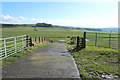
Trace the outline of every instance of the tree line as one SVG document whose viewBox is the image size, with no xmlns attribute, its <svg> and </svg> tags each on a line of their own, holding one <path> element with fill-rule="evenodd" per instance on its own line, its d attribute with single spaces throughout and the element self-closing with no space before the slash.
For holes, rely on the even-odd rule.
<svg viewBox="0 0 120 80">
<path fill-rule="evenodd" d="M 23 26 L 33 26 L 35 24 L 2 24 L 2 27 L 10 27 Z"/>
<path fill-rule="evenodd" d="M 42 23 L 36 23 L 36 25 L 32 27 L 52 27 L 52 24 Z"/>
</svg>

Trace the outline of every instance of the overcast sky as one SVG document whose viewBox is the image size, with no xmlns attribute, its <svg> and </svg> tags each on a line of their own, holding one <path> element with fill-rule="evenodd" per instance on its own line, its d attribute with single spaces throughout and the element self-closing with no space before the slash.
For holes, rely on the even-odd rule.
<svg viewBox="0 0 120 80">
<path fill-rule="evenodd" d="M 88 1 L 72 2 L 36 2 L 6 2 L 3 0 L 2 5 L 2 13 L 0 16 L 2 19 L 0 22 L 3 23 L 30 23 L 28 24 L 37 23 L 42 23 L 40 22 L 50 23 L 55 25 L 72 26 L 77 26 L 82 27 L 80 26 L 89 27 L 105 28 L 108 27 L 118 27 L 118 2 L 114 0 L 109 0 L 111 1 L 106 0 L 102 1 Z"/>
</svg>

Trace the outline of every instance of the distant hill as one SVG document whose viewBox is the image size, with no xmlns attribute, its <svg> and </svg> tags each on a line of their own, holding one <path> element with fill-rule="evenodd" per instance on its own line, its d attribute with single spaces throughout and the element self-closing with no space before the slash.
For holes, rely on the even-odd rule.
<svg viewBox="0 0 120 80">
<path fill-rule="evenodd" d="M 86 27 L 81 26 L 83 27 L 77 27 L 69 26 L 65 26 L 53 25 L 55 27 L 61 27 L 65 28 L 78 29 L 86 30 L 91 31 L 99 31 L 112 32 L 118 32 L 118 28 L 98 28 Z"/>
<path fill-rule="evenodd" d="M 118 28 L 94 28 L 90 27 L 92 28 L 88 27 L 90 28 L 86 27 L 82 27 L 84 26 L 80 27 L 67 26 L 55 25 L 44 23 L 38 23 L 36 24 L 2 24 L 2 27 L 16 27 L 17 25 L 17 27 L 21 26 L 25 26 L 38 27 L 59 27 L 63 28 L 76 29 L 86 30 L 91 31 L 99 31 L 112 32 L 118 32 Z M 119 27 L 119 29 L 120 29 L 120 28 Z"/>
<path fill-rule="evenodd" d="M 69 26 L 65 26 L 53 25 L 53 27 L 57 27 L 66 28 L 75 29 L 79 29 L 91 31 L 103 31 L 101 29 L 97 28 L 88 28 L 84 27 L 86 28 L 82 27 L 77 27 Z"/>
<path fill-rule="evenodd" d="M 101 28 L 102 31 L 113 32 L 118 32 L 118 28 Z"/>
</svg>

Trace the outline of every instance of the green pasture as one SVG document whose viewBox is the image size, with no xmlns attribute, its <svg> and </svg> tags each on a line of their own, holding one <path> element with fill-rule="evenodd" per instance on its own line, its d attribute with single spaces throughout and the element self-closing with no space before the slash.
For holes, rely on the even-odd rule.
<svg viewBox="0 0 120 80">
<path fill-rule="evenodd" d="M 72 29 L 61 28 L 57 28 L 49 27 L 50 28 L 38 27 L 36 32 L 33 27 L 26 27 L 22 26 L 24 27 L 20 27 L 6 28 L 2 28 L 2 37 L 8 37 L 22 35 L 30 35 L 32 37 L 38 37 L 42 36 L 47 37 L 60 37 L 75 36 L 82 36 L 83 35 L 83 31 L 82 30 Z"/>
<path fill-rule="evenodd" d="M 37 27 L 37 31 L 35 31 L 33 27 L 24 27 L 26 26 L 18 27 L 20 26 L 11 28 L 10 27 L 6 28 L 2 28 L 2 37 L 10 37 L 15 36 L 26 35 L 30 35 L 28 36 L 32 37 L 32 38 L 34 42 L 34 39 L 36 36 L 38 41 L 38 37 L 66 37 L 71 36 L 69 37 L 76 36 L 81 36 L 82 38 L 83 34 L 83 31 L 82 30 L 72 29 L 62 28 L 50 27 L 44 28 L 46 27 Z M 61 42 L 59 43 L 64 42 L 68 42 L 69 40 L 69 38 L 46 38 L 53 41 L 54 42 Z M 65 41 L 60 41 L 60 40 L 64 40 Z"/>
<path fill-rule="evenodd" d="M 87 45 L 94 45 L 92 46 L 87 46 L 86 48 L 82 50 L 77 52 L 73 52 L 72 54 L 74 58 L 78 68 L 80 70 L 80 74 L 82 75 L 83 80 L 86 80 L 90 78 L 100 78 L 101 75 L 111 75 L 111 74 L 115 77 L 113 78 L 118 78 L 119 75 L 118 70 L 118 50 L 116 49 L 104 48 L 100 48 L 103 47 L 108 47 L 109 43 L 109 39 L 107 38 L 97 38 L 97 46 L 99 46 L 99 47 L 95 47 L 95 34 L 89 34 L 91 33 L 87 34 Z M 11 37 L 25 35 L 29 35 L 33 40 L 34 42 L 34 39 L 36 36 L 38 41 L 38 37 L 66 37 L 71 36 L 69 37 L 75 36 L 73 37 L 78 36 L 82 37 L 84 32 L 84 30 L 76 29 L 59 28 L 53 27 L 47 27 L 49 28 L 41 27 L 37 28 L 37 31 L 35 31 L 33 27 L 27 27 L 23 26 L 21 27 L 17 26 L 19 27 L 6 28 L 2 28 L 2 37 Z M 26 50 L 24 50 L 7 58 L 3 59 L 3 65 L 8 64 L 8 63 L 13 61 L 19 57 L 26 55 L 33 51 L 38 49 L 39 48 L 49 44 L 49 43 L 44 44 L 33 47 L 31 47 Z M 69 38 L 48 38 L 49 40 L 53 40 L 53 42 L 57 42 L 62 43 L 60 42 L 64 43 L 69 41 Z M 113 38 L 111 41 L 111 47 L 114 46 L 116 46 L 118 44 L 118 40 L 117 38 Z M 109 35 L 107 34 L 98 34 L 99 37 L 109 37 Z M 66 44 L 69 45 L 69 50 L 74 48 L 76 45 L 77 44 L 72 45 Z M 112 34 L 111 37 L 118 37 L 118 35 L 114 34 Z M 95 33 L 101 33 L 103 32 L 98 32 L 96 30 Z M 93 32 L 95 31 L 85 31 L 88 32 Z M 62 40 L 64 41 L 59 41 Z"/>
<path fill-rule="evenodd" d="M 19 27 L 7 28 L 2 28 L 2 37 L 8 37 L 17 36 L 24 35 L 28 35 L 34 39 L 34 37 L 38 37 L 36 38 L 41 37 L 61 37 L 76 36 L 81 36 L 82 38 L 83 34 L 83 31 L 82 30 L 72 29 L 63 28 L 49 27 L 48 28 L 42 27 L 38 27 L 36 32 L 33 27 L 29 27 L 21 26 L 23 27 Z M 58 40 L 64 40 L 66 41 L 62 41 L 65 42 L 69 40 L 66 38 L 49 38 L 49 40 L 53 40 L 54 42 L 63 42 L 61 41 Z"/>
<path fill-rule="evenodd" d="M 32 27 L 28 26 L 27 27 L 25 26 L 18 26 L 14 27 L 10 28 L 11 27 L 2 28 L 2 37 L 10 37 L 24 35 L 29 35 L 34 41 L 34 37 L 38 37 L 36 38 L 41 37 L 66 37 L 71 36 L 69 37 L 75 36 L 73 37 L 78 36 L 82 37 L 83 35 L 84 30 L 80 29 L 71 29 L 67 28 L 53 27 L 37 27 L 36 30 Z M 96 46 L 101 47 L 107 47 L 108 49 L 109 45 L 109 39 L 107 38 L 99 38 L 102 37 L 109 37 L 109 34 L 98 34 L 97 37 L 98 35 L 97 39 Z M 90 45 L 94 46 L 95 44 L 96 35 L 95 34 L 87 33 L 87 45 Z M 118 38 L 111 38 L 111 40 L 110 47 L 113 48 L 118 48 Z M 46 39 L 53 40 L 53 42 L 68 42 L 69 40 L 69 38 L 48 38 Z M 96 31 L 85 31 L 87 32 L 102 33 L 106 33 L 108 32 Z M 118 35 L 116 34 L 112 34 L 111 37 L 118 37 Z M 65 41 L 60 41 L 60 40 L 64 40 Z"/>
<path fill-rule="evenodd" d="M 80 72 L 80 74 L 83 80 L 89 80 L 87 79 L 94 80 L 101 80 L 102 75 L 104 76 L 108 75 L 108 76 L 112 75 L 113 78 L 118 78 L 118 77 L 120 74 L 118 72 L 119 61 L 118 60 L 118 50 L 107 48 L 103 48 L 92 46 L 87 46 L 86 48 L 77 52 L 73 52 L 72 54 L 74 58 L 78 68 Z"/>
<path fill-rule="evenodd" d="M 110 34 L 97 34 L 98 35 L 91 33 L 87 33 L 87 45 L 93 46 L 97 45 L 95 46 L 109 48 L 109 47 L 112 48 L 118 48 L 118 38 L 103 38 L 101 37 L 118 37 L 118 34 L 111 34 L 112 35 L 110 36 Z"/>
</svg>

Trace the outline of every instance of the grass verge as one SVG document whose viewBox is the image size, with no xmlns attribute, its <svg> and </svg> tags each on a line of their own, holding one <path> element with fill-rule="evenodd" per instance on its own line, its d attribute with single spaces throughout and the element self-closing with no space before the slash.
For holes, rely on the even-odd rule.
<svg viewBox="0 0 120 80">
<path fill-rule="evenodd" d="M 1 67 L 3 67 L 8 64 L 23 56 L 27 55 L 32 52 L 33 52 L 38 49 L 45 46 L 52 44 L 50 43 L 45 43 L 43 44 L 39 44 L 33 47 L 29 47 L 28 49 L 24 50 L 22 50 L 22 51 L 12 55 L 3 59 L 2 58 L 1 64 L 2 62 Z"/>
<path fill-rule="evenodd" d="M 91 46 L 87 46 L 86 48 L 82 50 L 77 52 L 73 52 L 72 54 L 74 58 L 78 68 L 80 72 L 80 74 L 83 80 L 87 80 L 90 79 L 95 80 L 93 79 L 97 80 L 100 80 L 102 78 L 118 78 L 118 76 L 120 76 L 120 74 L 118 72 L 119 61 L 118 58 L 118 50 L 106 48 L 103 48 Z"/>
</svg>

